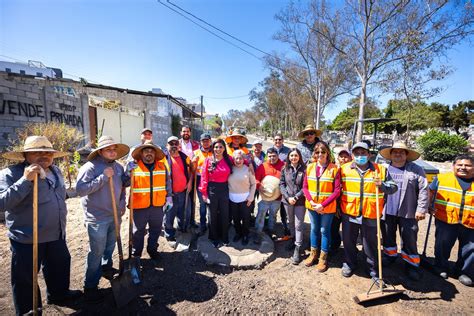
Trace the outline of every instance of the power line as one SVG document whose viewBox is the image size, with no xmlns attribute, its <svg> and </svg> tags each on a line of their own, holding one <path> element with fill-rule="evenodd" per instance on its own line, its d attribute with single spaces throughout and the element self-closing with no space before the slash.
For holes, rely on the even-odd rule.
<svg viewBox="0 0 474 316">
<path fill-rule="evenodd" d="M 237 99 L 247 97 L 250 95 L 248 94 L 244 95 L 229 97 L 216 97 L 204 96 L 205 98 L 210 99 Z"/>
<path fill-rule="evenodd" d="M 213 35 L 224 41 L 229 44 L 241 50 L 255 58 L 262 61 L 264 60 L 260 57 L 243 48 L 228 40 L 219 35 L 196 22 L 182 13 L 164 3 L 159 0 L 157 0 L 159 4 L 160 4 L 173 11 L 186 19 L 201 28 Z"/>
</svg>

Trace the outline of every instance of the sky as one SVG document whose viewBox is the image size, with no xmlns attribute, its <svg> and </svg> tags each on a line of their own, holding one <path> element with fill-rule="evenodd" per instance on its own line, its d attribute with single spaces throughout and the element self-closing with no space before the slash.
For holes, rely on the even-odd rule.
<svg viewBox="0 0 474 316">
<path fill-rule="evenodd" d="M 93 83 L 144 91 L 160 88 L 165 93 L 184 98 L 191 103 L 198 103 L 202 94 L 207 112 L 224 114 L 231 109 L 246 110 L 254 104 L 247 98 L 250 91 L 269 74 L 262 61 L 225 42 L 204 30 L 162 5 L 156 0 L 48 0 L 0 0 L 0 60 L 19 61 L 37 60 L 48 66 L 62 69 L 65 77 L 77 80 L 82 77 Z M 287 52 L 289 48 L 272 38 L 281 27 L 274 17 L 290 1 L 276 0 L 173 0 L 172 2 L 211 24 L 266 52 Z M 454 104 L 460 101 L 474 100 L 474 44 L 462 43 L 449 53 L 450 62 L 456 71 L 441 84 L 446 88 L 442 94 L 431 100 L 447 104 Z M 348 96 L 343 96 L 324 113 L 325 119 L 332 119 L 346 107 Z M 383 108 L 391 95 L 376 95 Z M 263 57 L 262 53 L 238 44 L 259 57 Z"/>
</svg>

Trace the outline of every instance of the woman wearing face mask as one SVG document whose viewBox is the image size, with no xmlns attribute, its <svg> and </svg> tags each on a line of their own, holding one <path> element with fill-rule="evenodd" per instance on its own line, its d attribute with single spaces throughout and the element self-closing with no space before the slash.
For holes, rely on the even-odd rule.
<svg viewBox="0 0 474 316">
<path fill-rule="evenodd" d="M 312 158 L 314 162 L 309 164 L 306 170 L 306 176 L 304 180 L 303 189 L 306 199 L 306 207 L 309 211 L 311 226 L 310 235 L 311 251 L 310 255 L 305 261 L 305 266 L 312 266 L 320 259 L 315 269 L 319 272 L 324 272 L 328 269 L 327 260 L 327 255 L 329 250 L 331 235 L 330 231 L 332 220 L 336 212 L 336 203 L 340 193 L 341 186 L 339 169 L 332 161 L 330 149 L 327 143 L 321 141 L 315 144 Z M 321 243 L 321 250 L 317 247 Z"/>
<path fill-rule="evenodd" d="M 290 232 L 294 242 L 290 244 L 290 249 L 294 249 L 293 255 L 291 258 L 291 262 L 296 265 L 300 263 L 301 259 L 300 255 L 303 238 L 303 226 L 305 214 L 305 201 L 303 191 L 303 182 L 305 175 L 306 167 L 302 159 L 301 152 L 295 148 L 290 150 L 287 157 L 285 167 L 282 169 L 280 181 L 280 189 L 282 196 L 282 202 L 288 215 Z"/>
<path fill-rule="evenodd" d="M 347 163 L 341 167 L 342 191 L 341 201 L 342 219 L 342 230 L 344 250 L 344 262 L 341 272 L 344 277 L 350 277 L 354 272 L 357 267 L 357 255 L 358 251 L 356 246 L 358 234 L 360 230 L 362 236 L 363 248 L 369 268 L 371 277 L 377 282 L 378 275 L 376 261 L 377 246 L 376 199 L 376 186 L 382 193 L 378 196 L 379 202 L 379 211 L 381 216 L 384 204 L 384 194 L 394 194 L 397 190 L 397 186 L 383 166 L 369 161 L 370 154 L 368 145 L 364 142 L 360 142 L 355 144 L 352 148 L 353 163 Z"/>
<path fill-rule="evenodd" d="M 244 153 L 240 150 L 235 150 L 233 154 L 234 165 L 232 169 L 233 171 L 228 180 L 229 188 L 230 209 L 233 220 L 236 234 L 232 242 L 238 242 L 242 237 L 242 245 L 247 245 L 248 241 L 251 212 L 250 208 L 254 199 L 256 187 L 256 182 L 255 177 L 248 166 L 244 165 Z"/>
<path fill-rule="evenodd" d="M 209 206 L 209 239 L 216 248 L 223 244 L 226 245 L 229 243 L 228 235 L 229 217 L 229 196 L 228 179 L 232 171 L 232 161 L 226 151 L 226 145 L 223 139 L 218 139 L 211 145 L 212 151 L 212 157 L 206 159 L 203 167 L 199 189 L 202 194 L 203 199 Z"/>
</svg>

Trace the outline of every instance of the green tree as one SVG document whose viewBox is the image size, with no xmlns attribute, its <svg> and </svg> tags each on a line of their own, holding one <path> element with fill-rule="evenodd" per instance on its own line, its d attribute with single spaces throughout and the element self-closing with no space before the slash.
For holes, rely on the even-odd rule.
<svg viewBox="0 0 474 316">
<path fill-rule="evenodd" d="M 455 130 L 457 134 L 460 134 L 460 129 L 463 127 L 468 127 L 472 119 L 472 114 L 474 110 L 474 102 L 473 100 L 465 102 L 460 102 L 456 105 L 453 105 L 451 111 L 449 112 L 449 116 L 450 126 Z"/>
<path fill-rule="evenodd" d="M 358 118 L 358 113 L 359 109 L 358 106 L 359 98 L 354 98 L 348 101 L 348 108 L 339 113 L 331 124 L 329 128 L 335 130 L 345 131 L 349 131 L 353 127 L 354 123 Z M 369 98 L 366 107 L 366 118 L 372 118 L 381 117 L 382 113 L 380 109 L 376 106 L 374 101 Z M 367 126 L 366 132 L 370 131 L 372 126 Z"/>
<path fill-rule="evenodd" d="M 427 160 L 440 162 L 451 161 L 458 155 L 466 151 L 468 143 L 464 138 L 459 135 L 452 135 L 433 129 L 432 129 L 415 140 L 421 151 L 423 158 Z"/>
</svg>

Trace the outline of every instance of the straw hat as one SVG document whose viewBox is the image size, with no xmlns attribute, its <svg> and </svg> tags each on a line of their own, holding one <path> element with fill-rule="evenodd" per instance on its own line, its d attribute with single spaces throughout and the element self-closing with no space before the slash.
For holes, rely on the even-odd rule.
<svg viewBox="0 0 474 316">
<path fill-rule="evenodd" d="M 404 149 L 407 153 L 407 161 L 412 161 L 416 160 L 420 157 L 420 153 L 416 152 L 415 150 L 409 149 L 405 143 L 401 141 L 398 141 L 394 143 L 392 147 L 385 148 L 379 151 L 380 155 L 384 158 L 390 160 L 391 160 L 391 150 L 394 149 Z"/>
<path fill-rule="evenodd" d="M 304 133 L 307 132 L 311 131 L 315 133 L 316 137 L 320 137 L 322 135 L 322 131 L 314 128 L 315 127 L 311 124 L 307 125 L 305 127 L 298 135 L 299 138 L 302 139 L 304 138 Z"/>
<path fill-rule="evenodd" d="M 99 153 L 100 150 L 110 146 L 115 145 L 117 146 L 117 159 L 119 159 L 123 157 L 128 154 L 130 149 L 127 145 L 120 143 L 115 142 L 111 136 L 101 136 L 98 142 L 97 148 L 96 148 L 88 155 L 87 159 L 90 161 L 96 157 Z"/>
<path fill-rule="evenodd" d="M 53 158 L 57 158 L 64 157 L 70 154 L 66 152 L 61 152 L 53 149 L 52 145 L 48 138 L 44 136 L 30 136 L 26 138 L 26 139 L 22 150 L 9 152 L 2 154 L 3 158 L 11 160 L 21 161 L 25 161 L 24 153 L 29 152 L 53 152 Z"/>
<path fill-rule="evenodd" d="M 143 144 L 137 147 L 132 151 L 131 156 L 137 161 L 141 159 L 141 151 L 146 148 L 153 148 L 155 151 L 155 160 L 162 160 L 165 156 L 161 148 L 153 143 L 151 140 L 146 140 Z"/>
<path fill-rule="evenodd" d="M 225 139 L 225 142 L 229 144 L 230 143 L 232 142 L 232 137 L 235 136 L 239 136 L 243 138 L 244 138 L 244 140 L 243 144 L 246 144 L 248 142 L 248 138 L 246 137 L 244 132 L 237 128 L 231 132 Z"/>
<path fill-rule="evenodd" d="M 276 177 L 268 175 L 269 176 L 265 176 L 261 182 L 260 193 L 262 200 L 268 201 L 272 201 L 277 199 L 280 195 L 280 190 L 279 186 L 280 182 L 280 179 Z"/>
</svg>

